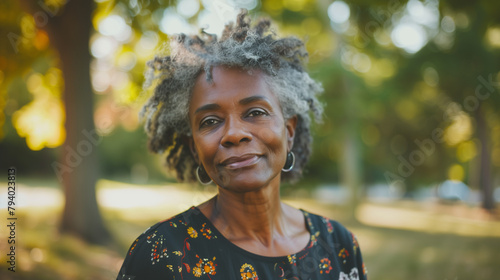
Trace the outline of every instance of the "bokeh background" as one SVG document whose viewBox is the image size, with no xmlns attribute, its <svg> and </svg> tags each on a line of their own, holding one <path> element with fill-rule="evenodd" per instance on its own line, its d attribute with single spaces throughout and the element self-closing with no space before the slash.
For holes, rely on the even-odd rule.
<svg viewBox="0 0 500 280">
<path fill-rule="evenodd" d="M 282 187 L 283 199 L 293 205 L 341 221 L 358 236 L 370 279 L 497 279 L 500 274 L 500 224 L 498 210 L 500 193 L 500 2 L 482 0 L 352 0 L 275 0 L 165 0 L 151 1 L 129 0 L 66 1 L 62 0 L 22 1 L 7 0 L 0 3 L 0 175 L 0 198 L 2 226 L 0 232 L 0 279 L 115 279 L 128 246 L 148 226 L 210 198 L 216 191 L 215 187 L 181 184 L 164 172 L 161 157 L 147 152 L 146 139 L 138 113 L 149 92 L 142 88 L 145 63 L 157 54 L 168 54 L 167 41 L 175 33 L 197 33 L 201 28 L 210 33 L 220 34 L 224 23 L 234 19 L 240 8 L 248 9 L 253 18 L 271 17 L 277 34 L 294 35 L 306 41 L 311 76 L 322 82 L 325 91 L 320 100 L 326 105 L 323 123 L 315 125 L 313 155 L 301 182 Z M 16 272 L 8 271 L 8 231 L 6 227 L 9 201 L 15 202 L 16 232 Z M 7 192 L 8 167 L 16 168 L 16 196 L 10 199 Z"/>
</svg>

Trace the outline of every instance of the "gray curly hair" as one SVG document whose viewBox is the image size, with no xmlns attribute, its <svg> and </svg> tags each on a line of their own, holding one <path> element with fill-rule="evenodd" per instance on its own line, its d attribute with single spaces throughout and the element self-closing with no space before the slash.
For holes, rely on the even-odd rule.
<svg viewBox="0 0 500 280">
<path fill-rule="evenodd" d="M 237 67 L 248 71 L 258 69 L 264 72 L 266 81 L 271 90 L 278 97 L 285 120 L 297 115 L 297 123 L 292 150 L 296 158 L 294 170 L 287 173 L 282 172 L 282 180 L 293 181 L 299 178 L 311 152 L 310 118 L 309 111 L 311 111 L 317 121 L 321 120 L 322 108 L 316 97 L 322 90 L 321 85 L 310 78 L 305 69 L 308 54 L 302 41 L 293 37 L 277 38 L 270 30 L 270 21 L 262 18 L 252 27 L 247 11 L 243 10 L 237 17 L 237 22 L 226 25 L 220 40 L 214 35 L 202 32 L 199 36 L 176 35 L 170 43 L 170 56 L 157 56 L 147 64 L 146 81 L 146 88 L 154 84 L 154 92 L 142 109 L 141 116 L 146 119 L 145 127 L 148 137 L 148 147 L 152 152 L 165 154 L 167 168 L 174 173 L 179 181 L 194 181 L 197 164 L 188 144 L 191 133 L 188 111 L 191 94 L 196 79 L 204 70 L 207 81 L 212 81 L 211 69 L 215 66 Z"/>
</svg>

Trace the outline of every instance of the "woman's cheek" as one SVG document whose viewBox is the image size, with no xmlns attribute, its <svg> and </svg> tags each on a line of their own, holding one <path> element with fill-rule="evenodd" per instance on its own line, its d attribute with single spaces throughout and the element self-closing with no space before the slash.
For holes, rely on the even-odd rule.
<svg viewBox="0 0 500 280">
<path fill-rule="evenodd" d="M 213 162 L 213 158 L 214 158 L 218 145 L 218 144 L 214 138 L 213 135 L 199 135 L 195 140 L 194 139 L 195 143 L 200 143 L 197 145 L 198 157 L 199 155 L 199 160 L 206 164 L 211 164 L 207 162 Z"/>
<path fill-rule="evenodd" d="M 272 142 L 274 137 L 275 137 L 275 132 L 269 128 L 260 128 L 257 133 L 259 138 L 260 139 L 265 143 L 267 143 Z"/>
<path fill-rule="evenodd" d="M 277 141 L 282 141 L 284 137 L 285 139 L 286 137 L 286 132 L 284 126 L 284 121 L 280 120 L 279 120 L 275 117 L 270 121 L 266 123 L 259 127 L 255 128 L 257 130 L 257 134 L 260 140 L 265 143 L 273 143 Z"/>
</svg>

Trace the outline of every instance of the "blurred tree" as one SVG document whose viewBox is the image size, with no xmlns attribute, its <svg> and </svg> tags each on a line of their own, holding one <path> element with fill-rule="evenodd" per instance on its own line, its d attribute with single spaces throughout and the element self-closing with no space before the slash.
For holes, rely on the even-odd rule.
<svg viewBox="0 0 500 280">
<path fill-rule="evenodd" d="M 65 196 L 65 205 L 60 227 L 63 232 L 70 232 L 78 235 L 90 242 L 104 244 L 108 243 L 111 239 L 110 233 L 104 225 L 97 204 L 95 186 L 96 182 L 99 177 L 99 165 L 97 149 L 97 143 L 101 140 L 95 130 L 93 118 L 93 93 L 90 78 L 90 63 L 89 42 L 92 29 L 91 19 L 94 8 L 94 1 L 70 1 L 66 3 L 22 1 L 23 5 L 33 16 L 39 27 L 45 29 L 48 35 L 50 42 L 58 54 L 64 80 L 63 96 L 65 112 L 65 123 L 66 139 L 64 143 L 60 162 L 53 162 L 52 166 L 63 187 Z"/>
<path fill-rule="evenodd" d="M 407 187 L 430 180 L 440 180 L 447 179 L 465 181 L 468 177 L 470 186 L 481 190 L 484 209 L 494 209 L 491 143 L 496 141 L 489 132 L 498 127 L 499 116 L 495 109 L 500 105 L 498 76 L 500 63 L 499 22 L 498 12 L 500 8 L 499 2 L 483 1 L 378 1 L 350 0 L 355 16 L 353 20 L 356 24 L 355 30 L 345 32 L 345 36 L 354 52 L 367 54 L 372 63 L 371 70 L 363 74 L 352 64 L 353 72 L 363 77 L 370 86 L 370 90 L 382 98 L 369 98 L 387 109 L 378 115 L 381 136 L 387 140 L 386 153 L 396 155 L 391 159 L 378 162 L 391 171 L 388 182 L 404 182 Z M 373 84 L 374 62 L 385 57 L 398 71 L 382 84 Z M 361 108 L 368 108 L 374 105 L 365 103 Z M 468 166 L 469 176 L 465 174 L 464 166 Z M 411 48 L 421 44 L 417 49 Z"/>
<path fill-rule="evenodd" d="M 453 94 L 449 95 L 456 105 L 456 110 L 450 114 L 452 123 L 447 130 L 449 137 L 444 139 L 452 146 L 457 148 L 457 161 L 465 163 L 469 162 L 470 185 L 482 190 L 483 208 L 490 210 L 496 208 L 493 195 L 492 136 L 491 132 L 500 120 L 500 115 L 496 109 L 500 107 L 500 79 L 499 75 L 500 55 L 500 39 L 490 34 L 499 32 L 500 17 L 497 15 L 500 10 L 500 3 L 493 1 L 443 1 L 440 8 L 443 13 L 443 28 L 446 28 L 450 17 L 457 26 L 453 46 L 449 49 L 444 51 L 430 53 L 427 59 L 434 62 L 439 73 L 442 89 Z M 450 135 L 454 128 L 465 119 L 461 116 L 466 116 L 472 120 L 473 127 L 469 137 L 464 137 L 458 140 Z M 469 157 L 463 152 L 464 144 L 475 137 L 476 141 L 472 143 L 477 151 Z M 474 157 L 476 153 L 478 157 L 477 161 L 467 160 Z"/>
</svg>

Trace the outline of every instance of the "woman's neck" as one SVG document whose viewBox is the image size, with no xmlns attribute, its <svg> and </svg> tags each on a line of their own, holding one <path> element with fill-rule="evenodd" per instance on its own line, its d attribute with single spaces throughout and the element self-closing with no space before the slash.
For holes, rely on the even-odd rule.
<svg viewBox="0 0 500 280">
<path fill-rule="evenodd" d="M 293 234 L 290 228 L 290 221 L 287 221 L 288 217 L 284 208 L 292 207 L 282 204 L 280 200 L 279 187 L 270 185 L 255 191 L 242 193 L 220 188 L 218 195 L 213 198 L 201 207 L 202 211 L 225 237 L 231 241 L 236 242 L 250 240 L 256 241 L 260 243 L 264 246 L 272 246 L 272 242 L 277 238 Z"/>
<path fill-rule="evenodd" d="M 306 247 L 311 238 L 306 226 L 304 216 L 302 212 L 280 201 L 279 182 L 251 192 L 234 192 L 229 189 L 219 188 L 218 195 L 198 207 L 201 211 L 223 235 L 228 240 L 239 247 L 258 255 L 269 256 L 284 256 L 296 253 Z"/>
</svg>

